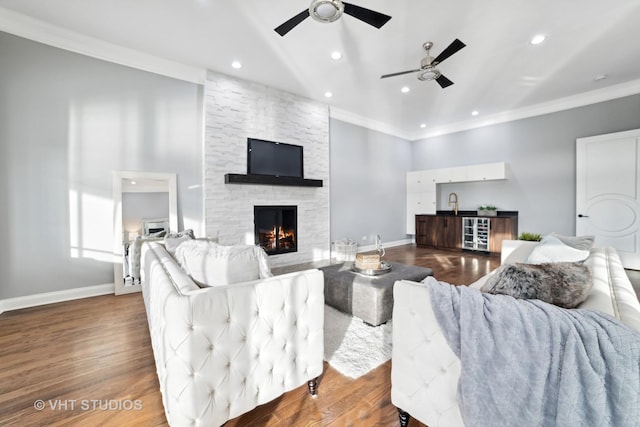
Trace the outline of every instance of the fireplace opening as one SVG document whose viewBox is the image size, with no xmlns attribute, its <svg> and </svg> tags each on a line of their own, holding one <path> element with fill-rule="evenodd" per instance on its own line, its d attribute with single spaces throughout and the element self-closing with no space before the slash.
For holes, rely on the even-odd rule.
<svg viewBox="0 0 640 427">
<path fill-rule="evenodd" d="M 268 255 L 287 253 L 297 251 L 297 206 L 254 206 L 255 243 L 262 247 Z"/>
</svg>

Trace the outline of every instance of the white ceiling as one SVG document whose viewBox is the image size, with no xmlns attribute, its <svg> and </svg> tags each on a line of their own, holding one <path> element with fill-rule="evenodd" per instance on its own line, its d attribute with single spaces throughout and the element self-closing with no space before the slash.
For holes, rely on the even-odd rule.
<svg viewBox="0 0 640 427">
<path fill-rule="evenodd" d="M 273 29 L 309 6 L 310 0 L 64 0 L 0 0 L 0 14 L 16 12 L 70 31 L 190 66 L 217 71 L 295 93 L 330 105 L 334 115 L 375 123 L 398 135 L 412 139 L 432 134 L 439 129 L 452 129 L 498 120 L 508 112 L 543 112 L 552 105 L 572 105 L 570 99 L 594 100 L 640 92 L 640 2 L 636 0 L 493 0 L 476 1 L 390 0 L 351 0 L 354 4 L 390 15 L 392 19 L 379 30 L 347 15 L 332 24 L 321 24 L 309 18 L 282 38 Z M 424 41 L 433 41 L 432 57 L 436 55 L 457 37 L 468 45 L 437 67 L 455 84 L 442 90 L 436 82 L 421 82 L 412 74 L 380 80 L 380 75 L 419 68 Z M 528 41 L 539 32 L 548 36 L 544 43 L 533 46 Z M 342 60 L 333 61 L 329 55 L 336 50 L 343 52 Z M 244 66 L 237 71 L 230 66 L 235 59 Z M 403 86 L 410 87 L 409 93 L 400 93 Z M 329 100 L 324 95 L 328 90 L 334 94 Z M 595 81 L 598 75 L 607 75 L 606 79 Z M 470 115 L 474 109 L 480 113 L 475 118 Z"/>
</svg>

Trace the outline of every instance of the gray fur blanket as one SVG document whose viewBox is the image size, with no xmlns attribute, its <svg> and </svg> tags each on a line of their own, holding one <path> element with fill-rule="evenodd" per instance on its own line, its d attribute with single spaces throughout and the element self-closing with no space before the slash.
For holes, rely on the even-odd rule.
<svg viewBox="0 0 640 427">
<path fill-rule="evenodd" d="M 520 300 L 504 295 L 491 295 L 463 286 L 454 286 L 431 279 L 425 282 L 429 286 L 433 310 L 449 344 L 461 361 L 461 374 L 458 392 L 461 412 L 466 425 L 475 427 L 486 426 L 640 426 L 640 332 L 622 324 L 610 316 L 589 310 L 560 308 L 537 300 Z"/>
</svg>

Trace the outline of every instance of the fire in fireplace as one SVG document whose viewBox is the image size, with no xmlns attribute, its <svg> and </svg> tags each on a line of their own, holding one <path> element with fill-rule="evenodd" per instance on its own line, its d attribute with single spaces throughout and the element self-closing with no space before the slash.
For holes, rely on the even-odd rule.
<svg viewBox="0 0 640 427">
<path fill-rule="evenodd" d="M 297 206 L 254 206 L 255 242 L 263 248 L 267 254 L 272 255 L 297 251 Z"/>
</svg>

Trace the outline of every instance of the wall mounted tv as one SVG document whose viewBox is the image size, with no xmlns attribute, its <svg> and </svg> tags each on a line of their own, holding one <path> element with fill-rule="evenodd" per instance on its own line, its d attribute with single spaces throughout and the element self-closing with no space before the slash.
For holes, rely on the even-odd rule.
<svg viewBox="0 0 640 427">
<path fill-rule="evenodd" d="M 303 147 L 301 146 L 257 139 L 247 138 L 247 175 L 264 175 L 286 177 L 303 178 Z"/>
</svg>

